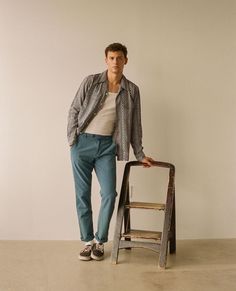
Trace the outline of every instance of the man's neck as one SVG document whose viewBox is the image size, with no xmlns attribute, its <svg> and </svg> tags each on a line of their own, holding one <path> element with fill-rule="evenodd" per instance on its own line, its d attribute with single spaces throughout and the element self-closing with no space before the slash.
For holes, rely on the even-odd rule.
<svg viewBox="0 0 236 291">
<path fill-rule="evenodd" d="M 112 85 L 116 85 L 120 84 L 123 74 L 122 73 L 118 74 L 115 74 L 108 71 L 107 75 L 109 83 L 114 84 Z"/>
</svg>

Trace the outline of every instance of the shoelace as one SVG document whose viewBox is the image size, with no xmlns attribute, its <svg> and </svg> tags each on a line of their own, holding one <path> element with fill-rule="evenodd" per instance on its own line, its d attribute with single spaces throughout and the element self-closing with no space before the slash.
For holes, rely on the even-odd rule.
<svg viewBox="0 0 236 291">
<path fill-rule="evenodd" d="M 97 243 L 95 246 L 95 250 L 96 249 L 102 252 L 104 251 L 104 245 L 102 244 Z"/>
<path fill-rule="evenodd" d="M 82 253 L 86 252 L 91 251 L 92 246 L 91 245 L 87 245 L 82 252 Z"/>
</svg>

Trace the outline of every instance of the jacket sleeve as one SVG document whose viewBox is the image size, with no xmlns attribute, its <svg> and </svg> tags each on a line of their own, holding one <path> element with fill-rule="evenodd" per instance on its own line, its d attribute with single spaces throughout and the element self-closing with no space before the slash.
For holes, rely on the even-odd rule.
<svg viewBox="0 0 236 291">
<path fill-rule="evenodd" d="M 70 107 L 68 116 L 67 133 L 68 142 L 70 146 L 72 146 L 76 140 L 77 134 L 78 121 L 78 117 L 80 110 L 81 107 L 87 91 L 91 82 L 91 78 L 92 77 L 88 76 L 82 82 L 78 90 Z"/>
<path fill-rule="evenodd" d="M 133 149 L 134 154 L 137 160 L 140 161 L 145 157 L 145 155 L 143 151 L 142 140 L 142 132 L 141 113 L 141 106 L 139 89 L 136 85 L 135 87 L 134 92 L 134 105 L 132 114 L 132 118 L 131 137 L 131 145 Z"/>
</svg>

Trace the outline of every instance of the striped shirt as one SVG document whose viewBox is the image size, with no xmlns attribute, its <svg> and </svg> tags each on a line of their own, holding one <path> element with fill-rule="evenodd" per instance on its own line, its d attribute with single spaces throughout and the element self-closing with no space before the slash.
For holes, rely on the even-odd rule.
<svg viewBox="0 0 236 291">
<path fill-rule="evenodd" d="M 136 159 L 140 161 L 146 156 L 143 151 L 142 140 L 141 109 L 139 87 L 127 79 L 123 76 L 121 80 L 120 88 L 116 100 L 116 118 L 115 127 L 113 135 L 113 140 L 116 144 L 116 154 L 118 160 L 129 160 L 129 154 L 130 144 L 132 146 Z M 102 108 L 108 94 L 108 86 L 107 71 L 99 74 L 91 75 L 85 78 L 81 84 L 70 107 L 68 118 L 67 134 L 69 145 L 72 146 L 76 140 L 77 135 L 81 132 L 83 132 L 101 108 Z"/>
</svg>

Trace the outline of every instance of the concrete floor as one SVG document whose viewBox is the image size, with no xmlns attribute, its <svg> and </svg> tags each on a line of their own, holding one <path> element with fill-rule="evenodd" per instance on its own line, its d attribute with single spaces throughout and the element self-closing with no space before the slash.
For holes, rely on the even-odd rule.
<svg viewBox="0 0 236 291">
<path fill-rule="evenodd" d="M 106 244 L 106 257 L 104 261 L 98 262 L 94 261 L 82 262 L 77 259 L 78 253 L 82 245 L 80 242 L 72 241 L 0 241 L 0 291 L 98 291 L 123 290 L 150 291 L 154 290 L 179 291 L 236 291 L 236 239 L 229 239 L 227 240 L 187 240 L 177 241 L 177 255 L 168 255 L 168 262 L 166 271 L 158 270 L 157 265 L 158 254 L 151 251 L 142 249 L 122 250 L 120 252 L 118 265 L 112 265 L 110 261 L 111 243 Z"/>
</svg>

